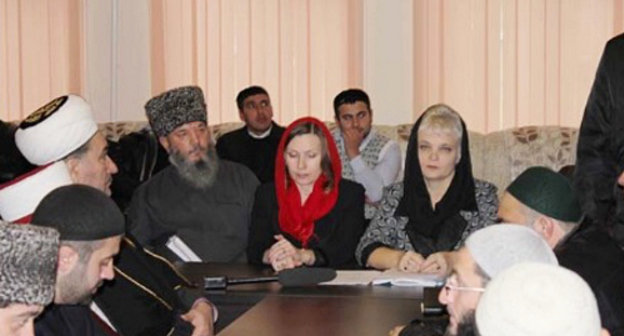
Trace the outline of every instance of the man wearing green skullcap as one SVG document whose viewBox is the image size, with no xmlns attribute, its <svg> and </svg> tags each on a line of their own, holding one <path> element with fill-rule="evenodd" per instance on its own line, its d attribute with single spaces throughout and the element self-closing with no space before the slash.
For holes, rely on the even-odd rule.
<svg viewBox="0 0 624 336">
<path fill-rule="evenodd" d="M 581 207 L 576 194 L 568 181 L 564 176 L 544 167 L 532 167 L 525 171 L 513 181 L 502 196 L 499 206 L 498 217 L 505 222 L 521 224 L 532 228 L 544 237 L 548 244 L 553 248 L 561 266 L 575 271 L 588 283 L 594 292 L 598 301 L 602 324 L 613 335 L 624 335 L 624 268 L 624 253 L 610 236 L 589 220 L 583 218 Z"/>
</svg>

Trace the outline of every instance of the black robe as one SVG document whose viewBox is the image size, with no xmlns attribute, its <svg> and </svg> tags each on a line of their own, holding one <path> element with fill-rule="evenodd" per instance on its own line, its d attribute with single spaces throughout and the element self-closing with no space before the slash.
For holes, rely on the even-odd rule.
<svg viewBox="0 0 624 336">
<path fill-rule="evenodd" d="M 127 336 L 149 335 L 154 336 L 177 335 L 191 335 L 193 327 L 178 317 L 189 310 L 193 302 L 203 294 L 201 290 L 190 288 L 187 280 L 176 272 L 173 267 L 161 258 L 146 251 L 132 239 L 125 237 L 120 246 L 120 252 L 115 260 L 115 279 L 104 282 L 94 297 L 94 301 L 106 316 L 120 335 Z M 104 323 L 85 305 L 50 305 L 36 322 L 37 335 L 93 335 L 100 336 L 109 334 L 103 331 L 109 327 L 103 327 Z"/>
<path fill-rule="evenodd" d="M 175 234 L 183 241 L 205 262 L 244 262 L 246 245 L 254 194 L 259 182 L 253 173 L 246 166 L 226 160 L 220 160 L 215 184 L 205 189 L 195 188 L 184 180 L 173 165 L 167 167 L 137 189 L 128 210 L 128 230 L 140 243 L 149 248 L 157 248 L 163 245 L 170 236 Z"/>
<path fill-rule="evenodd" d="M 95 321 L 92 317 L 89 307 L 85 305 L 60 305 L 52 304 L 47 306 L 43 313 L 39 316 L 35 322 L 35 335 L 40 336 L 109 336 L 103 330 L 98 327 Z"/>
<path fill-rule="evenodd" d="M 588 283 L 595 295 L 598 303 L 602 324 L 613 335 L 624 335 L 624 253 L 613 239 L 607 234 L 588 222 L 584 222 L 581 227 L 558 245 L 554 250 L 560 265 L 577 273 Z"/>
<path fill-rule="evenodd" d="M 94 301 L 120 333 L 125 336 L 140 335 L 168 336 L 174 328 L 177 335 L 190 335 L 193 327 L 178 317 L 187 312 L 197 298 L 202 297 L 202 291 L 190 287 L 190 283 L 182 276 L 163 258 L 144 250 L 137 242 L 126 236 L 120 247 L 120 252 L 115 260 L 115 279 L 111 281 L 106 281 L 94 296 Z"/>
<path fill-rule="evenodd" d="M 261 183 L 269 182 L 274 180 L 275 162 L 275 157 L 280 139 L 285 129 L 274 123 L 269 135 L 262 139 L 256 139 L 250 136 L 246 127 L 224 134 L 218 139 L 216 147 L 218 155 L 220 158 L 240 163 L 248 167 L 257 177 Z"/>
</svg>

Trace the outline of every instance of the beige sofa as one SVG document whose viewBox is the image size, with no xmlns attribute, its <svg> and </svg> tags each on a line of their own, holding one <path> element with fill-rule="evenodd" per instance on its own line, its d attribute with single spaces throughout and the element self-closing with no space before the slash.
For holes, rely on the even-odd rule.
<svg viewBox="0 0 624 336">
<path fill-rule="evenodd" d="M 470 147 L 474 176 L 492 182 L 499 188 L 499 193 L 505 189 L 507 185 L 525 169 L 531 166 L 538 165 L 546 166 L 556 170 L 567 165 L 574 165 L 576 158 L 576 148 L 578 136 L 578 130 L 573 128 L 554 126 L 527 126 L 484 134 L 475 132 L 469 132 Z M 148 127 L 146 122 L 116 122 L 99 125 L 109 140 L 116 141 L 125 134 Z M 406 124 L 395 126 L 375 126 L 380 132 L 397 141 L 400 145 L 404 159 L 408 140 L 412 125 Z M 225 123 L 211 126 L 213 135 L 216 139 L 223 134 L 242 126 L 242 123 Z M 330 128 L 335 127 L 334 123 L 328 122 Z"/>
</svg>

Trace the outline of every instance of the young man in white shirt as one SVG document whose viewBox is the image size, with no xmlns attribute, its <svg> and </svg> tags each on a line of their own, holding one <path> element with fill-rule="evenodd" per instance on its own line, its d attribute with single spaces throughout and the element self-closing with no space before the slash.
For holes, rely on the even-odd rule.
<svg viewBox="0 0 624 336">
<path fill-rule="evenodd" d="M 376 209 L 375 204 L 383 198 L 383 188 L 395 182 L 401 167 L 401 156 L 398 143 L 379 133 L 372 126 L 372 111 L 369 96 L 361 89 L 349 89 L 339 93 L 334 100 L 335 119 L 338 127 L 334 130 L 333 134 L 342 162 L 342 176 L 360 183 L 365 187 L 367 202 L 365 209 L 365 215 L 367 219 L 372 218 Z"/>
</svg>

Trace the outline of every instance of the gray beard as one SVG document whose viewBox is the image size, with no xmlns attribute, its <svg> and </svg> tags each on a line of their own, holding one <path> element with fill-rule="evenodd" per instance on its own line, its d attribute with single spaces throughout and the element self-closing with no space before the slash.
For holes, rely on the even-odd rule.
<svg viewBox="0 0 624 336">
<path fill-rule="evenodd" d="M 198 162 L 190 162 L 176 150 L 172 151 L 169 156 L 169 160 L 173 166 L 175 166 L 182 179 L 189 183 L 193 187 L 199 189 L 204 189 L 213 186 L 216 180 L 219 164 L 219 160 L 214 146 L 210 144 L 204 156 Z"/>
</svg>

